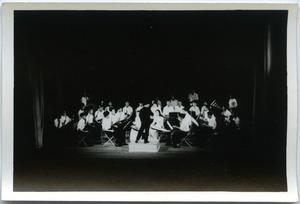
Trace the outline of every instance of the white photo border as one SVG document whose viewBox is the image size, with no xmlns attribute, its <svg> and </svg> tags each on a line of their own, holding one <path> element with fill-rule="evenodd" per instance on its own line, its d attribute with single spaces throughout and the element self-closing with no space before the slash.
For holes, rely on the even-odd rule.
<svg viewBox="0 0 300 204">
<path fill-rule="evenodd" d="M 297 118 L 297 78 L 296 55 L 296 29 L 297 11 L 298 5 L 292 2 L 288 3 L 244 3 L 203 3 L 178 1 L 174 2 L 166 1 L 153 2 L 147 1 L 120 2 L 108 1 L 101 2 L 63 2 L 59 3 L 49 2 L 30 3 L 18 2 L 11 2 L 3 3 L 2 10 L 2 78 L 2 116 L 1 120 L 2 150 L 2 200 L 29 201 L 135 201 L 143 201 L 148 202 L 152 201 L 187 202 L 211 201 L 216 202 L 239 202 L 243 201 L 252 202 L 294 202 L 298 200 L 298 195 L 296 177 Z M 91 192 L 13 192 L 13 117 L 14 57 L 14 10 L 288 10 L 287 37 L 287 83 L 288 91 L 287 146 L 286 159 L 287 185 L 288 189 L 287 192 L 213 192 L 200 191 L 196 192 Z"/>
</svg>

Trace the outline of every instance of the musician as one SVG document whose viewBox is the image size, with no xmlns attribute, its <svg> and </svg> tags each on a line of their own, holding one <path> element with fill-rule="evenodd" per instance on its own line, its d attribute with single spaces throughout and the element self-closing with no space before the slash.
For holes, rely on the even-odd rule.
<svg viewBox="0 0 300 204">
<path fill-rule="evenodd" d="M 103 106 L 100 105 L 98 109 L 95 113 L 95 120 L 97 123 L 101 123 L 101 122 L 104 117 L 104 113 Z"/>
<path fill-rule="evenodd" d="M 102 127 L 103 132 L 104 131 L 113 132 L 112 126 L 113 122 L 112 124 L 112 118 L 110 117 L 110 113 L 107 111 L 106 111 L 103 113 L 104 117 L 102 120 L 102 125 L 101 123 Z"/>
<path fill-rule="evenodd" d="M 175 109 L 175 108 L 178 104 L 178 100 L 176 99 L 175 98 L 172 94 L 170 102 L 171 106 Z"/>
<path fill-rule="evenodd" d="M 88 146 L 92 146 L 90 135 L 87 128 L 86 114 L 85 113 L 81 113 L 80 115 L 80 119 L 78 123 L 77 124 L 77 129 L 78 133 L 84 137 L 85 135 L 87 139 L 86 138 L 86 143 Z"/>
<path fill-rule="evenodd" d="M 68 118 L 66 111 L 63 111 L 62 114 L 58 115 L 58 116 L 54 121 L 54 125 L 57 131 L 53 138 L 50 138 L 54 140 L 50 141 L 52 140 L 48 140 L 54 144 L 54 142 L 57 140 L 61 143 L 57 144 L 61 147 L 65 146 L 66 145 L 72 140 L 71 136 L 71 132 L 72 128 L 70 126 L 72 120 L 69 116 Z"/>
<path fill-rule="evenodd" d="M 141 126 L 141 121 L 139 116 L 140 112 L 139 110 L 138 112 L 137 110 L 135 119 L 131 126 L 130 137 L 130 141 L 134 141 L 136 138 L 139 130 Z"/>
<path fill-rule="evenodd" d="M 133 113 L 133 108 L 130 106 L 128 101 L 126 101 L 125 103 L 125 107 L 124 105 L 123 110 L 124 114 L 128 116 L 129 118 Z"/>
<path fill-rule="evenodd" d="M 161 114 L 159 110 L 156 110 L 154 114 L 153 121 L 150 126 L 149 135 L 149 136 L 155 140 L 159 139 L 158 138 L 158 131 L 162 131 L 166 132 L 169 130 L 164 129 L 164 119 Z"/>
<path fill-rule="evenodd" d="M 207 127 L 212 128 L 210 129 L 215 130 L 217 126 L 216 118 L 212 112 L 208 112 L 207 117 L 205 120 L 207 121 Z"/>
<path fill-rule="evenodd" d="M 78 118 L 80 121 L 80 116 L 82 113 L 86 113 L 85 112 L 84 108 L 85 110 L 85 106 L 82 102 L 81 107 L 78 112 Z"/>
<path fill-rule="evenodd" d="M 138 142 L 142 135 L 145 130 L 145 135 L 143 139 L 144 139 L 144 143 L 149 143 L 148 138 L 149 134 L 149 130 L 151 122 L 151 118 L 152 113 L 149 107 L 151 107 L 150 106 L 149 102 L 148 104 L 145 104 L 143 108 L 142 108 L 140 112 L 141 126 L 138 132 L 138 134 L 135 142 L 138 143 Z"/>
<path fill-rule="evenodd" d="M 117 123 L 119 120 L 118 115 L 116 115 L 115 108 L 111 108 L 108 110 L 110 114 L 109 116 L 111 119 L 113 124 Z"/>
<path fill-rule="evenodd" d="M 238 106 L 237 100 L 231 95 L 229 95 L 229 99 L 228 104 L 229 109 L 231 112 L 235 112 L 234 111 Z"/>
<path fill-rule="evenodd" d="M 207 113 L 209 112 L 208 103 L 205 101 L 203 104 L 203 106 L 201 108 L 200 114 L 202 118 L 207 118 Z"/>
<path fill-rule="evenodd" d="M 191 104 L 193 101 L 199 101 L 199 99 L 198 94 L 194 91 L 196 90 L 192 90 L 192 91 L 190 94 L 189 92 L 188 99 Z"/>
<path fill-rule="evenodd" d="M 173 129 L 172 137 L 173 147 L 176 148 L 180 147 L 180 142 L 182 139 L 182 138 L 186 136 L 191 129 L 192 124 L 194 124 L 197 126 L 199 126 L 198 122 L 186 111 L 183 110 L 183 114 L 179 114 L 179 116 L 180 126 L 174 126 Z"/>
<path fill-rule="evenodd" d="M 143 107 L 143 103 L 141 102 L 139 102 L 139 106 L 136 108 L 136 112 L 140 112 L 140 111 Z"/>
<path fill-rule="evenodd" d="M 173 108 L 171 105 L 171 101 L 167 101 L 166 104 L 166 105 L 163 109 L 163 116 L 168 117 L 169 117 L 169 113 L 171 112 L 175 112 L 174 106 Z"/>
<path fill-rule="evenodd" d="M 193 100 L 192 105 L 189 110 L 192 116 L 193 115 L 195 116 L 193 117 L 198 117 L 200 114 L 200 110 L 198 106 L 197 107 L 197 103 L 198 102 L 194 101 Z"/>
<path fill-rule="evenodd" d="M 175 112 L 182 113 L 184 109 L 184 106 L 183 106 L 181 101 L 178 101 L 177 106 L 175 106 Z"/>
<path fill-rule="evenodd" d="M 66 111 L 62 111 L 64 112 L 54 120 L 54 126 L 59 129 L 64 127 L 71 122 L 71 118 L 67 116 Z"/>
<path fill-rule="evenodd" d="M 88 132 L 89 136 L 88 139 L 90 140 L 89 143 L 94 143 L 95 140 L 96 142 L 98 138 L 98 134 L 97 127 L 94 120 L 94 111 L 91 107 L 86 117 L 86 127 L 89 133 Z"/>
<path fill-rule="evenodd" d="M 105 111 L 109 111 L 110 113 L 110 111 L 113 107 L 113 106 L 112 102 L 108 102 L 108 105 L 105 109 Z"/>
<path fill-rule="evenodd" d="M 84 104 L 85 107 L 87 105 L 89 101 L 89 97 L 87 95 L 85 91 L 83 95 L 81 98 L 81 103 Z"/>
<path fill-rule="evenodd" d="M 231 120 L 232 113 L 224 106 L 223 105 L 222 110 L 221 116 L 223 116 L 224 120 L 225 126 L 228 126 L 230 124 Z"/>
<path fill-rule="evenodd" d="M 158 106 L 156 101 L 153 101 L 151 108 L 151 111 L 153 115 L 155 114 L 156 110 L 160 111 L 161 114 L 161 108 L 159 107 Z"/>
<path fill-rule="evenodd" d="M 124 120 L 129 116 L 122 110 L 125 110 L 121 107 L 120 106 L 116 114 L 115 115 L 116 118 L 115 119 L 114 123 Z"/>
</svg>

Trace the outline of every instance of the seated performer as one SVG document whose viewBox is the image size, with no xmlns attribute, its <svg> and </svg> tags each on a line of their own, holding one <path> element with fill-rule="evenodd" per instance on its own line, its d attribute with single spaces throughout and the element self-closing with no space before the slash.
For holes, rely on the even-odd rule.
<svg viewBox="0 0 300 204">
<path fill-rule="evenodd" d="M 173 126 L 172 138 L 173 146 L 174 148 L 178 148 L 181 140 L 187 135 L 191 128 L 192 124 L 194 124 L 197 126 L 199 126 L 198 122 L 186 111 L 183 111 L 183 114 L 179 114 L 179 116 L 180 126 Z"/>
<path fill-rule="evenodd" d="M 91 141 L 91 138 L 86 125 L 87 124 L 86 119 L 86 115 L 85 113 L 81 113 L 79 122 L 77 124 L 77 128 L 78 134 L 79 134 L 83 137 L 85 136 L 87 138 L 86 141 L 85 141 L 88 146 L 92 146 L 93 145 Z"/>
<path fill-rule="evenodd" d="M 194 101 L 193 100 L 192 105 L 189 110 L 191 115 L 195 118 L 197 118 L 200 114 L 200 110 L 198 106 L 197 107 L 197 103 L 198 102 Z"/>
<path fill-rule="evenodd" d="M 59 129 L 64 127 L 71 122 L 71 118 L 68 117 L 66 113 L 66 111 L 62 111 L 64 112 L 58 117 L 54 120 L 54 126 Z"/>
<path fill-rule="evenodd" d="M 229 95 L 228 107 L 232 114 L 234 111 L 238 106 L 237 100 L 233 97 L 231 96 L 233 95 Z"/>
<path fill-rule="evenodd" d="M 103 106 L 100 105 L 98 109 L 95 113 L 95 120 L 97 123 L 101 123 L 103 118 L 104 118 L 104 113 Z"/>
<path fill-rule="evenodd" d="M 207 118 L 207 113 L 209 112 L 208 103 L 206 101 L 203 103 L 203 107 L 202 105 L 200 113 L 201 118 Z"/>
<path fill-rule="evenodd" d="M 182 113 L 184 108 L 184 106 L 183 106 L 181 101 L 178 101 L 177 106 L 175 106 L 175 112 L 180 113 Z"/>
<path fill-rule="evenodd" d="M 127 115 L 123 112 L 123 108 L 121 107 L 120 107 L 115 115 L 112 115 L 113 125 L 114 130 L 116 138 L 116 146 L 128 145 L 127 144 L 125 141 L 125 131 L 124 127 L 126 124 L 127 119 L 128 115 Z"/>
<path fill-rule="evenodd" d="M 154 114 L 153 121 L 150 126 L 149 135 L 152 140 L 158 140 L 158 133 L 159 131 L 164 132 L 170 132 L 170 131 L 164 128 L 164 119 L 161 114 L 159 110 L 156 110 Z"/>
<path fill-rule="evenodd" d="M 231 120 L 231 115 L 232 115 L 230 111 L 224 106 L 223 105 L 223 110 L 221 114 L 224 118 L 225 127 L 226 126 L 228 126 L 230 124 Z"/>
<path fill-rule="evenodd" d="M 160 111 L 161 114 L 161 109 L 162 108 L 158 107 L 157 102 L 153 101 L 151 108 L 151 111 L 153 115 L 155 114 L 156 110 Z"/>
<path fill-rule="evenodd" d="M 81 113 L 85 113 L 85 106 L 82 102 L 81 107 L 78 112 L 78 120 L 80 120 L 80 117 Z"/>
<path fill-rule="evenodd" d="M 72 129 L 70 125 L 72 121 L 73 120 L 69 117 L 67 115 L 66 111 L 63 111 L 62 114 L 58 115 L 58 116 L 54 121 L 54 125 L 57 131 L 52 141 L 50 138 L 49 142 L 53 142 L 54 145 L 55 140 L 61 141 L 60 142 L 59 146 L 66 146 L 71 140 L 72 142 Z M 57 139 L 54 139 L 55 138 Z"/>
<path fill-rule="evenodd" d="M 93 114 L 94 112 L 92 108 L 91 107 L 86 117 L 86 127 L 89 133 L 89 137 L 90 143 L 93 143 L 98 140 L 98 136 L 99 132 L 97 131 L 97 127 L 94 120 L 94 114 Z"/>
<path fill-rule="evenodd" d="M 110 111 L 113 107 L 113 106 L 112 102 L 108 102 L 108 105 L 105 109 L 105 111 L 109 111 L 110 113 Z"/>
<path fill-rule="evenodd" d="M 171 112 L 175 112 L 175 111 L 174 107 L 171 106 L 171 102 L 169 100 L 168 102 L 167 100 L 166 105 L 163 109 L 163 116 L 165 117 L 169 117 L 169 113 Z"/>
<path fill-rule="evenodd" d="M 175 108 L 178 104 L 178 100 L 176 99 L 175 98 L 172 94 L 170 101 L 171 106 L 175 109 Z"/>
<path fill-rule="evenodd" d="M 103 113 L 104 117 L 102 120 L 102 124 L 100 125 L 102 125 L 102 129 L 103 131 L 114 132 L 112 128 L 112 123 L 113 125 L 112 120 L 110 116 L 110 113 L 107 111 L 106 111 Z"/>
<path fill-rule="evenodd" d="M 125 104 L 124 108 L 123 106 L 123 111 L 126 116 L 127 114 L 128 119 L 131 115 L 132 117 L 133 112 L 133 108 L 130 106 L 128 101 L 126 101 Z"/>
<path fill-rule="evenodd" d="M 136 112 L 136 116 L 134 121 L 130 127 L 131 127 L 130 136 L 130 141 L 134 141 L 136 138 L 139 130 L 141 126 L 141 121 L 139 115 L 140 112 L 138 112 L 140 111 Z"/>
</svg>

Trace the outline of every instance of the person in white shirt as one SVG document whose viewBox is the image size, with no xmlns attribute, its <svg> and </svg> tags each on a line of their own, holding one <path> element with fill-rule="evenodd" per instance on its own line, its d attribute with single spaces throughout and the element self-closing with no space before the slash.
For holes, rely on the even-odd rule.
<svg viewBox="0 0 300 204">
<path fill-rule="evenodd" d="M 112 118 L 110 117 L 110 113 L 107 111 L 104 112 L 104 117 L 102 121 L 102 130 L 106 131 L 113 132 L 112 126 L 113 122 L 112 124 Z"/>
<path fill-rule="evenodd" d="M 128 116 L 128 115 L 124 113 L 123 109 L 120 107 L 115 115 L 115 123 L 125 120 Z"/>
<path fill-rule="evenodd" d="M 192 116 L 197 117 L 200 115 L 200 110 L 198 106 L 197 105 L 196 101 L 194 101 L 193 100 L 192 105 L 189 110 Z"/>
<path fill-rule="evenodd" d="M 116 146 L 118 146 L 127 145 L 125 135 L 125 130 L 124 128 L 127 123 L 126 120 L 127 122 L 128 115 L 127 115 L 123 112 L 123 108 L 121 107 L 119 107 L 117 113 L 113 116 L 112 114 L 113 126 L 116 138 Z"/>
<path fill-rule="evenodd" d="M 178 100 L 174 98 L 176 97 L 172 96 L 171 97 L 170 103 L 171 105 L 175 110 L 175 108 L 178 104 Z"/>
<path fill-rule="evenodd" d="M 54 120 L 54 126 L 59 129 L 64 127 L 71 122 L 71 118 L 67 116 L 66 111 L 63 111 L 62 115 L 61 115 Z"/>
<path fill-rule="evenodd" d="M 197 121 L 186 111 L 183 111 L 183 114 L 179 114 L 180 127 L 178 127 L 174 126 L 174 130 L 172 134 L 172 137 L 173 147 L 176 148 L 180 147 L 179 144 L 183 137 L 185 137 L 191 129 L 192 124 L 194 124 L 198 127 L 199 125 Z"/>
<path fill-rule="evenodd" d="M 222 110 L 223 108 L 223 110 L 221 114 L 223 116 L 224 120 L 225 126 L 228 126 L 229 125 L 231 121 L 231 117 L 232 115 L 230 111 L 224 106 L 223 106 Z"/>
<path fill-rule="evenodd" d="M 85 91 L 81 99 L 81 103 L 84 104 L 85 107 L 89 102 L 89 98 L 86 93 Z"/>
<path fill-rule="evenodd" d="M 138 112 L 137 110 L 135 119 L 131 126 L 130 137 L 130 142 L 134 142 L 137 136 L 138 132 L 139 128 L 140 130 L 141 124 L 141 120 L 139 116 L 139 110 Z"/>
<path fill-rule="evenodd" d="M 162 108 L 158 107 L 157 102 L 154 101 L 152 104 L 151 109 L 151 111 L 153 114 L 154 115 L 157 109 L 161 114 L 161 109 Z"/>
<path fill-rule="evenodd" d="M 97 127 L 94 120 L 94 110 L 91 108 L 88 113 L 86 117 L 86 128 L 88 129 L 90 142 L 93 143 L 98 142 L 99 134 L 98 130 L 97 132 Z"/>
<path fill-rule="evenodd" d="M 112 102 L 108 102 L 108 105 L 105 109 L 105 111 L 109 111 L 110 113 L 110 111 L 113 107 L 113 106 Z"/>
<path fill-rule="evenodd" d="M 177 106 L 175 106 L 175 112 L 182 113 L 184 109 L 184 106 L 183 106 L 181 101 L 178 101 Z"/>
<path fill-rule="evenodd" d="M 201 106 L 201 111 L 200 112 L 201 118 L 207 118 L 207 114 L 209 111 L 208 107 L 208 103 L 205 101 L 203 104 L 202 108 Z"/>
<path fill-rule="evenodd" d="M 99 106 L 98 110 L 95 112 L 95 120 L 97 123 L 101 123 L 101 122 L 104 117 L 104 113 L 103 106 Z"/>
<path fill-rule="evenodd" d="M 238 106 L 237 100 L 233 97 L 231 96 L 233 95 L 229 95 L 228 107 L 231 112 L 233 112 Z"/>
<path fill-rule="evenodd" d="M 166 105 L 163 109 L 163 116 L 168 117 L 169 117 L 169 113 L 171 112 L 175 112 L 175 111 L 174 107 L 171 106 L 171 102 L 169 100 L 168 102 L 167 100 Z"/>
<path fill-rule="evenodd" d="M 164 128 L 164 119 L 161 114 L 159 110 L 157 110 L 154 112 L 153 121 L 150 125 L 149 136 L 151 137 L 148 139 L 153 140 L 158 140 L 158 132 L 161 131 L 166 132 L 170 132 Z"/>
<path fill-rule="evenodd" d="M 212 128 L 210 129 L 215 130 L 217 126 L 216 119 L 216 117 L 210 112 L 208 112 L 206 120 L 207 122 L 207 127 Z"/>
<path fill-rule="evenodd" d="M 193 101 L 199 101 L 199 98 L 197 93 L 193 90 L 192 91 L 190 94 L 189 92 L 188 99 L 191 104 Z"/>
<path fill-rule="evenodd" d="M 93 146 L 92 139 L 87 128 L 86 115 L 85 113 L 81 113 L 79 122 L 77 124 L 77 128 L 78 134 L 83 135 L 81 136 L 86 137 L 85 141 L 88 146 L 92 146 L 92 144 Z"/>
<path fill-rule="evenodd" d="M 83 113 L 85 113 L 85 106 L 83 103 L 82 105 L 78 112 L 78 120 L 80 120 L 80 115 Z"/>
<path fill-rule="evenodd" d="M 125 102 L 125 107 L 124 105 L 123 110 L 124 114 L 128 116 L 128 117 L 132 116 L 133 112 L 133 108 L 130 106 L 128 101 Z"/>
</svg>

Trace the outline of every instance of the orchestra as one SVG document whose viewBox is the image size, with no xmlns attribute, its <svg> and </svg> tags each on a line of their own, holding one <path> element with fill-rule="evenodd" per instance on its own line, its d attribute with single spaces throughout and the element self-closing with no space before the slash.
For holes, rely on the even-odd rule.
<svg viewBox="0 0 300 204">
<path fill-rule="evenodd" d="M 77 122 L 67 116 L 65 111 L 54 120 L 54 126 L 57 130 L 74 121 L 74 125 L 79 134 L 84 135 L 86 139 L 85 143 L 89 146 L 96 144 L 101 144 L 101 135 L 104 131 L 108 135 L 114 135 L 116 146 L 123 146 L 128 144 L 128 142 L 139 143 L 140 139 L 146 144 L 153 140 L 161 142 L 165 141 L 167 146 L 178 148 L 181 140 L 186 134 L 191 133 L 199 138 L 195 138 L 196 143 L 200 137 L 206 140 L 219 134 L 225 128 L 234 128 L 239 131 L 241 127 L 241 118 L 238 112 L 238 103 L 236 99 L 230 95 L 228 103 L 223 103 L 222 107 L 218 105 L 217 100 L 212 100 L 210 104 L 205 100 L 199 108 L 200 103 L 198 94 L 193 90 L 189 95 L 188 100 L 183 103 L 191 108 L 186 109 L 181 100 L 177 100 L 173 95 L 166 101 L 162 111 L 161 101 L 156 96 L 150 103 L 140 100 L 137 106 L 131 106 L 129 101 L 125 101 L 123 106 L 119 105 L 116 110 L 111 100 L 107 104 L 103 100 L 94 105 L 86 93 L 81 99 L 81 106 L 77 113 L 78 117 Z"/>
</svg>

